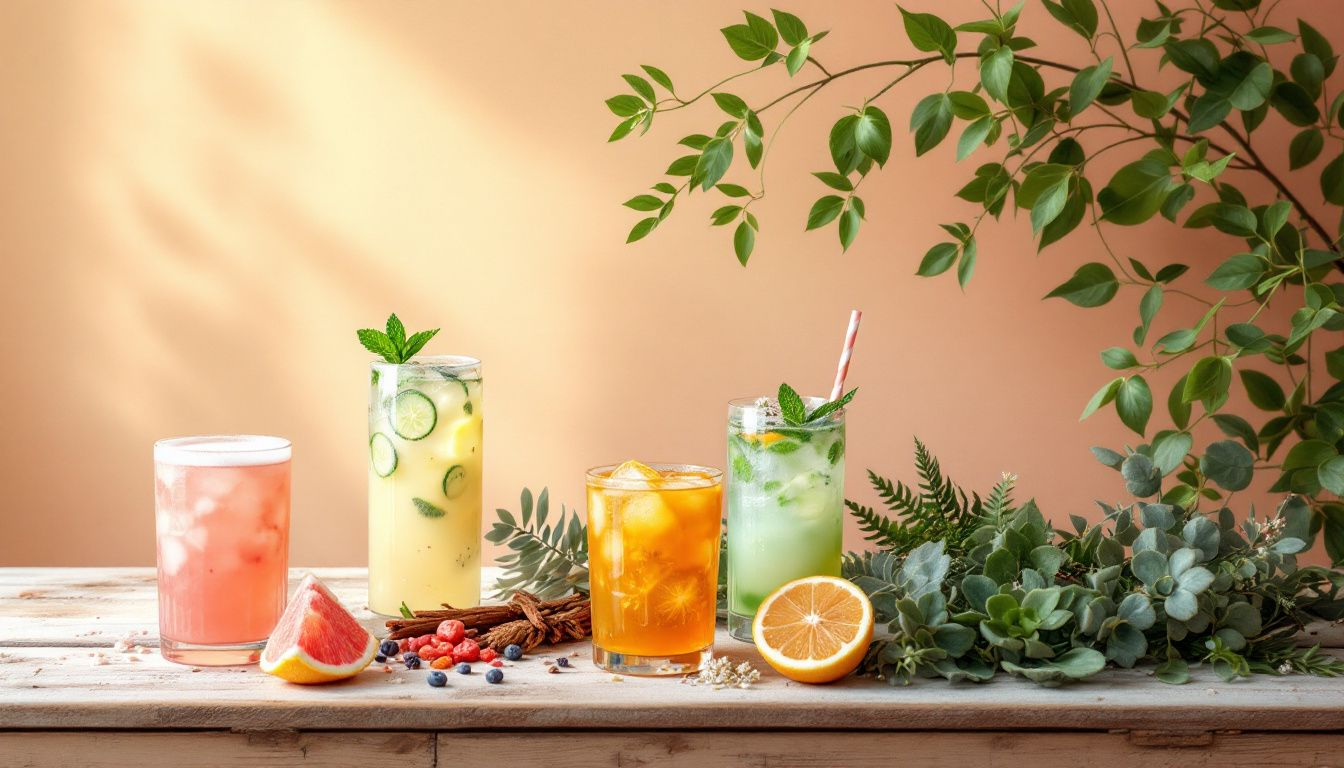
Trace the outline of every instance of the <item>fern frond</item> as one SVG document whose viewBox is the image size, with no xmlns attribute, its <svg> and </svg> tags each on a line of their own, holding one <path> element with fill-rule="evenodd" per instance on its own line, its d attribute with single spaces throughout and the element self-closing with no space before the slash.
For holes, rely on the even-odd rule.
<svg viewBox="0 0 1344 768">
<path fill-rule="evenodd" d="M 908 487 L 898 481 L 894 482 L 887 478 L 880 476 L 870 469 L 867 472 L 870 483 L 877 492 L 879 498 L 889 511 L 898 515 L 907 515 L 919 508 L 921 504 L 920 498 Z"/>
<path fill-rule="evenodd" d="M 1013 492 L 1017 478 L 1016 474 L 1004 473 L 1001 479 L 992 489 L 984 507 L 984 514 L 989 521 L 996 522 L 1009 516 L 1015 511 L 1013 504 Z"/>
<path fill-rule="evenodd" d="M 902 549 L 909 536 L 899 521 L 895 521 L 869 507 L 847 499 L 844 503 L 852 516 L 857 520 L 866 540 L 874 543 L 879 547 L 891 549 Z"/>
</svg>

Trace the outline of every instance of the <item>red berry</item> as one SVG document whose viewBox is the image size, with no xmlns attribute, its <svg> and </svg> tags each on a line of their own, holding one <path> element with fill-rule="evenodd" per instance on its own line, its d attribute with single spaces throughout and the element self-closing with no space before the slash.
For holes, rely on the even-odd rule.
<svg viewBox="0 0 1344 768">
<path fill-rule="evenodd" d="M 445 655 L 446 651 L 440 647 L 428 645 L 423 647 L 417 652 L 421 659 L 427 661 L 431 661 Z"/>
<path fill-rule="evenodd" d="M 409 639 L 401 639 L 398 643 L 399 648 L 399 652 L 403 654 L 410 650 L 410 646 Z"/>
<path fill-rule="evenodd" d="M 495 660 L 489 663 L 493 667 L 500 667 L 504 666 L 503 661 L 499 660 Z"/>
<path fill-rule="evenodd" d="M 479 657 L 482 662 L 492 662 L 498 657 L 498 653 L 490 647 L 479 650 Z"/>
<path fill-rule="evenodd" d="M 444 641 L 454 645 L 460 643 L 465 637 L 465 626 L 463 622 L 453 619 L 448 619 L 440 623 L 437 629 L 436 635 Z"/>
<path fill-rule="evenodd" d="M 474 662 L 480 660 L 480 648 L 475 640 L 469 638 L 463 640 L 453 648 L 452 653 L 455 660 L 469 662 Z"/>
</svg>

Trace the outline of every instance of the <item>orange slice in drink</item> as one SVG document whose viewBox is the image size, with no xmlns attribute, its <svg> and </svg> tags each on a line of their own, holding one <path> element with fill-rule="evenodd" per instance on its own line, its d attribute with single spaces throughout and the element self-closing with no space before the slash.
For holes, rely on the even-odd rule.
<svg viewBox="0 0 1344 768">
<path fill-rule="evenodd" d="M 874 618 L 871 603 L 862 590 L 847 580 L 829 576 L 813 576 L 789 582 L 767 597 L 759 606 L 753 624 L 755 644 L 767 663 L 785 677 L 801 682 L 822 683 L 834 681 L 852 672 L 863 659 L 873 634 Z"/>
</svg>

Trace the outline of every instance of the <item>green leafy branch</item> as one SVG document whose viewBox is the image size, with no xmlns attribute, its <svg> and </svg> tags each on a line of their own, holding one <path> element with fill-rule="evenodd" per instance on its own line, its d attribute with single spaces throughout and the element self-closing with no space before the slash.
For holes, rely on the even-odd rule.
<svg viewBox="0 0 1344 768">
<path fill-rule="evenodd" d="M 716 190 L 733 200 L 710 215 L 714 226 L 735 223 L 734 254 L 746 266 L 761 226 L 750 206 L 765 195 L 762 114 L 791 98 L 795 102 L 771 133 L 771 144 L 789 117 L 821 89 L 859 72 L 888 68 L 900 70 L 885 85 L 837 118 L 826 140 L 833 168 L 812 173 L 826 189 L 807 212 L 806 230 L 834 226 L 843 251 L 854 243 L 869 206 L 856 193 L 867 176 L 891 162 L 892 121 L 876 102 L 916 73 L 941 64 L 951 71 L 946 86 L 919 99 L 908 121 L 917 157 L 944 143 L 960 122 L 956 160 L 1002 146 L 1001 157 L 980 164 L 956 196 L 978 210 L 967 220 L 939 224 L 950 238 L 927 249 L 914 271 L 924 277 L 954 272 L 963 289 L 970 284 L 980 255 L 976 232 L 987 217 L 999 218 L 1008 205 L 1027 213 L 1039 249 L 1060 242 L 1088 222 L 1107 258 L 1078 265 L 1071 277 L 1046 295 L 1085 308 L 1104 306 L 1125 291 L 1138 299 L 1138 321 L 1127 344 L 1102 351 L 1102 363 L 1116 372 L 1086 405 L 1083 417 L 1108 407 L 1145 442 L 1103 454 L 1132 490 L 1151 490 L 1162 502 L 1191 506 L 1246 488 L 1255 471 L 1277 471 L 1276 490 L 1304 494 L 1324 528 L 1326 549 L 1337 563 L 1344 557 L 1344 348 L 1314 349 L 1318 331 L 1344 331 L 1344 289 L 1339 228 L 1326 226 L 1294 179 L 1271 167 L 1253 137 L 1271 114 L 1298 129 L 1285 151 L 1288 171 L 1299 172 L 1328 157 L 1315 176 L 1325 206 L 1344 207 L 1344 88 L 1328 89 L 1339 60 L 1330 41 L 1304 19 L 1293 30 L 1270 23 L 1274 5 L 1252 0 L 1217 0 L 1174 9 L 1159 1 L 1129 36 L 1118 29 L 1107 1 L 1041 0 L 1049 16 L 1088 41 L 1089 61 L 1070 61 L 1032 50 L 1037 44 L 1017 31 L 1026 2 L 956 26 L 933 14 L 898 8 L 908 43 L 928 56 L 877 61 L 834 70 L 820 65 L 803 21 L 777 11 L 722 30 L 733 53 L 755 65 L 692 97 L 659 100 L 644 92 L 625 104 L 646 130 L 660 111 L 685 108 L 708 96 L 729 119 L 711 133 L 693 134 L 680 142 L 693 151 L 669 165 L 667 181 L 627 205 L 658 214 L 637 222 L 629 241 L 647 236 L 669 213 L 679 194 Z M 1141 224 L 1160 217 L 1185 228 L 1211 228 L 1229 237 L 1229 249 L 1206 265 L 1152 264 L 1112 250 L 1104 229 Z M 821 74 L 755 106 L 721 89 L 726 82 L 784 63 L 792 78 L 811 60 Z M 1174 364 L 1185 371 L 1165 400 L 1170 423 L 1151 432 L 1155 402 L 1147 376 Z M 1194 326 L 1159 330 L 1164 307 L 1172 297 L 1204 306 L 1204 315 Z M 1259 426 L 1224 410 L 1238 379 L 1252 405 L 1268 414 Z M 738 143 L 760 180 L 758 190 L 728 181 Z M 1159 56 L 1163 83 L 1141 83 L 1130 57 Z M 1274 328 L 1260 318 L 1275 299 L 1297 307 L 1286 327 Z M 1096 157 L 1131 152 L 1104 184 L 1094 174 Z M 1208 422 L 1227 437 L 1196 451 L 1195 429 Z M 1244 178 L 1263 181 L 1273 192 L 1270 199 L 1253 200 L 1238 186 Z M 1228 295 L 1206 300 L 1186 285 L 1201 276 L 1206 287 Z M 974 64 L 974 78 L 957 77 L 961 62 Z M 1335 383 L 1318 387 L 1322 367 Z"/>
<path fill-rule="evenodd" d="M 496 511 L 498 519 L 484 537 L 491 543 L 505 545 L 509 551 L 498 557 L 496 562 L 505 571 L 496 583 L 496 597 L 505 597 L 520 589 L 526 590 L 544 599 L 551 599 L 575 592 L 588 593 L 588 544 L 586 527 L 581 521 L 577 512 L 569 512 L 562 504 L 560 516 L 553 525 L 548 523 L 549 509 L 549 491 L 545 487 L 534 503 L 532 492 L 525 487 L 521 492 L 519 516 L 501 508 Z"/>
</svg>

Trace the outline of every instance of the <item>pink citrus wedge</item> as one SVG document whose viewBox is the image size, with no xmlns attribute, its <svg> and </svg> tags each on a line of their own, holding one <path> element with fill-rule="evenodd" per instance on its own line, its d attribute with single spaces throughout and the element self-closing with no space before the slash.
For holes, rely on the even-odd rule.
<svg viewBox="0 0 1344 768">
<path fill-rule="evenodd" d="M 377 652 L 377 642 L 340 603 L 333 593 L 311 573 L 302 580 L 274 630 L 261 656 L 260 665 L 262 670 L 292 683 L 311 684 L 330 682 L 354 676 L 367 667 Z"/>
</svg>

